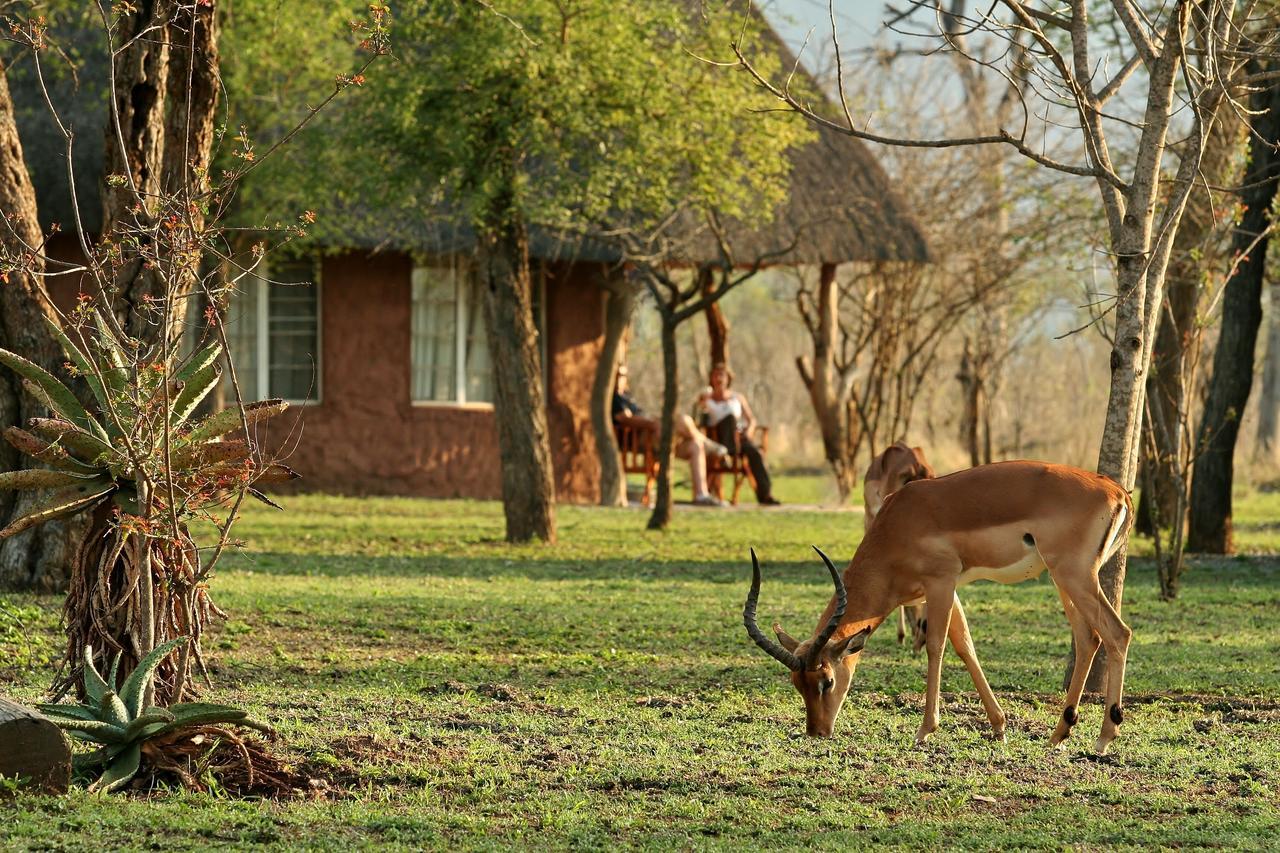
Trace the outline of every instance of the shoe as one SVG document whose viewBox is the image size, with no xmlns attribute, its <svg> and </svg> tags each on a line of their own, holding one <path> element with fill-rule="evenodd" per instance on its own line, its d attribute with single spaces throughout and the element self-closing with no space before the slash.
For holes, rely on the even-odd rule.
<svg viewBox="0 0 1280 853">
<path fill-rule="evenodd" d="M 715 507 L 723 507 L 724 503 L 712 495 L 708 494 L 694 498 L 693 503 L 698 506 Z"/>
<path fill-rule="evenodd" d="M 765 497 L 759 498 L 758 503 L 763 506 L 780 506 L 782 502 L 771 496 L 767 496 Z"/>
<path fill-rule="evenodd" d="M 714 457 L 722 458 L 730 455 L 729 449 L 724 445 L 718 442 L 709 439 L 705 441 L 705 449 L 708 454 Z"/>
</svg>

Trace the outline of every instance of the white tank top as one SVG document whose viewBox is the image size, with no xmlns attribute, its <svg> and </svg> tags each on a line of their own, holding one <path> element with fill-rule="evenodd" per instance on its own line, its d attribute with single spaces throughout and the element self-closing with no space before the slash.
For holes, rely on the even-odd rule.
<svg viewBox="0 0 1280 853">
<path fill-rule="evenodd" d="M 705 398 L 704 404 L 708 417 L 708 422 L 712 427 L 729 415 L 733 415 L 736 421 L 740 423 L 743 417 L 741 401 L 736 393 L 731 393 L 727 400 L 720 401 L 716 400 L 709 395 Z"/>
</svg>

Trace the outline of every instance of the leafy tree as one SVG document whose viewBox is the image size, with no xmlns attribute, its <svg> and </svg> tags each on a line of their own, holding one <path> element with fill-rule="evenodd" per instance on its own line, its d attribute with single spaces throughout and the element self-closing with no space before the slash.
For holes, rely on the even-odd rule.
<svg viewBox="0 0 1280 853">
<path fill-rule="evenodd" d="M 722 215 L 749 222 L 775 208 L 785 189 L 787 147 L 808 138 L 806 128 L 790 116 L 763 121 L 751 112 L 774 103 L 741 76 L 697 57 L 724 51 L 745 21 L 730 7 L 695 15 L 685 4 L 646 0 L 621 5 L 599 0 L 538 0 L 496 4 L 443 0 L 416 0 L 398 6 L 395 35 L 397 59 L 366 84 L 366 97 L 329 117 L 331 132 L 311 134 L 291 163 L 297 177 L 249 191 L 271 193 L 322 181 L 334 189 L 330 205 L 319 209 L 318 237 L 340 241 L 345 230 L 373 224 L 390 239 L 410 243 L 426 222 L 439 221 L 473 232 L 493 363 L 508 539 L 555 539 L 551 465 L 533 312 L 529 252 L 530 229 L 547 229 L 572 242 L 589 233 L 650 233 L 666 220 L 700 221 L 699 213 L 714 208 Z M 745 18 L 748 38 L 760 28 L 756 18 Z M 766 52 L 759 60 L 777 70 L 777 58 Z M 377 199 L 376 211 L 361 200 Z"/>
</svg>

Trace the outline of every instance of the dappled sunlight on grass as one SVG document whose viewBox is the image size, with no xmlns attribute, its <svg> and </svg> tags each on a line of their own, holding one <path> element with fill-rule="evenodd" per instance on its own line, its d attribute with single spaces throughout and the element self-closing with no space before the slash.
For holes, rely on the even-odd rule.
<svg viewBox="0 0 1280 853">
<path fill-rule="evenodd" d="M 646 533 L 642 511 L 562 507 L 559 547 L 501 543 L 501 509 L 493 503 L 295 496 L 284 514 L 253 508 L 238 529 L 249 549 L 228 559 L 213 582 L 217 601 L 232 614 L 207 640 L 217 699 L 245 705 L 278 727 L 286 751 L 329 785 L 326 802 L 252 803 L 168 793 L 146 800 L 26 799 L 1 835 L 19 846 L 54 846 L 70 832 L 102 844 L 142 828 L 166 846 L 252 840 L 277 847 L 376 845 L 733 846 L 1096 846 L 1152 844 L 1251 846 L 1280 826 L 1275 798 L 1280 750 L 1280 563 L 1264 558 L 1195 561 L 1179 601 L 1161 602 L 1149 563 L 1136 561 L 1126 586 L 1125 617 L 1133 627 L 1126 722 L 1109 758 L 1097 760 L 1088 752 L 1103 715 L 1099 701 L 1087 701 L 1068 750 L 1049 752 L 1046 740 L 1061 710 L 1060 686 L 1070 631 L 1047 579 L 1013 587 L 977 583 L 963 592 L 979 655 L 1010 719 L 1008 743 L 996 744 L 963 667 L 950 655 L 943 673 L 943 726 L 925 750 L 912 747 L 922 700 L 925 659 L 896 644 L 891 624 L 872 637 L 833 740 L 803 738 L 803 710 L 782 669 L 752 646 L 740 627 L 750 545 L 761 550 L 766 574 L 760 621 L 780 620 L 796 635 L 809 632 L 831 589 L 810 544 L 847 560 L 861 534 L 861 516 L 846 512 L 682 512 L 667 533 Z M 7 691 L 34 700 L 49 675 L 42 655 L 58 647 L 56 599 L 19 596 L 9 602 L 24 618 L 23 648 L 38 650 L 31 665 L 0 668 Z M 11 631 L 0 634 L 0 661 L 19 648 Z"/>
</svg>

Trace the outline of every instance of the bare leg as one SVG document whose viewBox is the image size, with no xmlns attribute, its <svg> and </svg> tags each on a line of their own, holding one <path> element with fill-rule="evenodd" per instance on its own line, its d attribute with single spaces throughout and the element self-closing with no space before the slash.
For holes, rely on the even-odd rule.
<svg viewBox="0 0 1280 853">
<path fill-rule="evenodd" d="M 899 607 L 898 614 L 898 620 L 897 639 L 900 645 L 904 643 L 906 635 L 906 605 Z"/>
<path fill-rule="evenodd" d="M 1064 590 L 1059 589 L 1059 594 L 1072 629 L 1075 651 L 1074 666 L 1065 699 L 1063 712 L 1050 739 L 1050 746 L 1059 747 L 1069 737 L 1071 730 L 1078 720 L 1078 710 L 1086 679 L 1101 642 L 1099 635 L 1091 628 Z"/>
<path fill-rule="evenodd" d="M 706 458 L 701 445 L 692 439 L 688 439 L 682 443 L 677 450 L 677 456 L 687 459 L 690 466 L 691 482 L 695 500 L 708 495 L 707 486 Z"/>
<path fill-rule="evenodd" d="M 977 690 L 992 727 L 994 739 L 1001 741 L 1005 740 L 1005 730 L 1006 718 L 993 692 L 977 659 L 966 618 L 959 597 L 954 595 L 949 630 L 949 635 L 952 646 L 965 665 Z"/>
<path fill-rule="evenodd" d="M 917 745 L 923 745 L 929 735 L 938 729 L 939 717 L 938 708 L 942 665 L 954 597 L 954 587 L 927 590 L 926 610 L 928 623 L 927 627 L 926 646 L 928 662 L 924 716 L 917 735 Z"/>
</svg>

